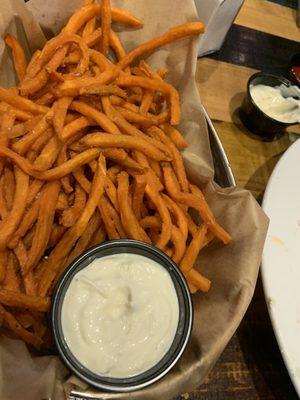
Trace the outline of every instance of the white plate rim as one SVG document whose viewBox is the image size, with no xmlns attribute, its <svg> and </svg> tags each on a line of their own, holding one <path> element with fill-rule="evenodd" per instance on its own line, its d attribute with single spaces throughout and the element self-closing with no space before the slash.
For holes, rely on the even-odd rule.
<svg viewBox="0 0 300 400">
<path fill-rule="evenodd" d="M 261 272 L 263 287 L 264 294 L 270 318 L 275 336 L 283 359 L 285 365 L 295 389 L 300 399 L 300 378 L 299 378 L 291 372 L 292 367 L 289 360 L 288 360 L 286 352 L 283 351 L 285 347 L 284 341 L 280 334 L 278 324 L 272 308 L 270 302 L 267 300 L 272 297 L 272 295 L 269 290 L 268 275 L 264 266 L 266 262 L 266 257 L 263 251 L 261 267 Z M 298 138 L 285 152 L 277 163 L 273 170 L 266 187 L 263 198 L 262 205 L 263 210 L 265 211 L 265 204 L 269 197 L 273 184 L 278 173 L 289 156 L 289 154 L 295 151 L 295 148 L 300 147 L 300 141 Z"/>
</svg>

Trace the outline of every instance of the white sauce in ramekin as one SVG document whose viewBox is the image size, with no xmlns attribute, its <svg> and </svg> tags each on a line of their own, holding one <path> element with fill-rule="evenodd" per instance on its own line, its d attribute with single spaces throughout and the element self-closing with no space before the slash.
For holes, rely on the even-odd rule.
<svg viewBox="0 0 300 400">
<path fill-rule="evenodd" d="M 283 85 L 273 87 L 261 84 L 250 85 L 250 93 L 253 100 L 258 107 L 267 115 L 278 121 L 286 123 L 293 123 L 300 122 L 300 89 L 295 86 L 288 87 Z"/>
<path fill-rule="evenodd" d="M 149 369 L 158 363 L 170 348 L 176 333 L 179 317 L 179 308 L 177 294 L 172 280 L 166 269 L 156 262 L 144 256 L 127 253 L 122 253 L 96 259 L 90 264 L 75 275 L 66 292 L 62 307 L 62 329 L 65 340 L 70 350 L 79 362 L 89 370 L 99 375 L 108 377 L 123 378 L 137 375 Z"/>
</svg>

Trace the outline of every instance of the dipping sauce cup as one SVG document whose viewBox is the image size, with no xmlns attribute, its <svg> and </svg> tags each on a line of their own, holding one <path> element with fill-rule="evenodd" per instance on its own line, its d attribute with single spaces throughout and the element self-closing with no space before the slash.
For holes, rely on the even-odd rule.
<svg viewBox="0 0 300 400">
<path fill-rule="evenodd" d="M 55 343 L 62 360 L 71 371 L 80 378 L 96 388 L 118 392 L 126 392 L 141 389 L 159 380 L 176 364 L 186 347 L 191 333 L 193 316 L 192 302 L 188 286 L 182 274 L 176 264 L 166 255 L 152 245 L 133 240 L 121 239 L 100 244 L 85 252 L 71 263 L 58 282 L 52 301 L 51 320 Z M 82 332 L 78 333 L 78 326 L 84 321 L 88 325 L 83 327 L 83 337 L 91 336 L 93 348 L 87 350 L 97 364 L 97 358 L 101 361 L 105 344 L 99 339 L 99 346 L 103 348 L 97 356 L 98 336 L 97 329 L 103 329 L 104 338 L 110 338 L 110 330 L 104 333 L 104 329 L 110 326 L 100 321 L 106 312 L 107 292 L 112 282 L 119 282 L 121 278 L 126 282 L 127 272 L 131 269 L 131 275 L 128 273 L 128 279 L 132 278 L 134 282 L 128 286 L 133 288 L 137 285 L 138 291 L 132 293 L 132 309 L 136 308 L 135 322 L 139 315 L 143 315 L 138 313 L 138 304 L 134 303 L 134 296 L 142 299 L 143 290 L 151 308 L 151 284 L 152 275 L 156 275 L 156 271 L 151 270 L 150 265 L 157 266 L 159 280 L 156 288 L 153 288 L 153 294 L 160 298 L 159 308 L 155 303 L 150 315 L 154 315 L 156 311 L 164 310 L 165 319 L 169 321 L 169 316 L 177 315 L 167 323 L 167 327 L 173 325 L 170 343 L 164 350 L 160 358 L 153 363 L 147 370 L 131 373 L 127 376 L 109 373 L 100 373 L 93 368 L 88 368 L 86 360 L 80 359 L 77 354 L 84 354 L 76 346 L 72 348 L 69 333 L 74 333 L 74 337 L 81 340 Z M 112 307 L 109 312 L 113 312 L 112 317 L 118 325 L 120 309 L 122 318 L 126 318 L 127 307 L 131 300 L 131 296 L 126 285 L 117 284 L 122 288 L 112 298 Z M 145 260 L 145 264 L 149 273 L 145 278 L 145 282 L 141 278 L 143 271 L 137 263 L 136 272 L 132 270 L 136 264 L 128 265 L 125 261 L 130 259 Z M 77 288 L 78 282 L 82 284 L 82 303 L 86 302 L 88 306 L 82 314 L 80 299 L 74 297 L 73 287 Z M 94 305 L 97 309 L 99 320 L 99 327 L 89 323 Z M 112 266 L 112 270 L 108 260 L 121 259 L 121 271 Z M 97 279 L 85 281 L 89 271 L 93 271 L 97 274 Z M 164 323 L 154 325 L 161 336 L 164 331 Z M 71 304 L 74 300 L 78 307 L 65 311 L 64 305 Z M 151 335 L 146 338 L 145 347 L 154 340 L 153 330 Z M 66 322 L 73 321 L 75 317 L 74 332 Z M 171 288 L 171 303 L 167 303 L 167 295 Z M 153 353 L 161 351 L 160 343 L 155 347 Z M 138 333 L 139 339 L 138 346 L 141 345 L 139 328 L 133 327 Z M 109 276 L 108 286 L 103 286 L 106 276 Z M 143 310 L 147 310 L 147 302 L 143 302 Z M 89 289 L 95 298 L 89 299 Z M 81 320 L 77 327 L 76 322 L 77 316 Z M 123 336 L 126 347 L 127 333 Z M 148 321 L 143 319 L 143 324 L 148 326 Z M 112 337 L 118 332 L 111 331 Z M 142 359 L 144 350 L 139 353 Z M 160 314 L 160 321 L 165 322 Z M 107 314 L 110 322 L 111 314 Z M 129 353 L 134 346 L 128 348 Z M 116 365 L 117 371 L 119 367 L 118 361 Z M 98 297 L 99 303 L 94 300 Z M 132 333 L 129 329 L 128 336 Z M 125 358 L 125 368 L 127 362 Z"/>
<path fill-rule="evenodd" d="M 250 89 L 252 85 L 264 85 L 273 87 L 283 85 L 288 87 L 292 85 L 291 81 L 279 76 L 258 72 L 250 77 L 247 84 L 247 91 L 240 110 L 240 118 L 244 125 L 252 132 L 259 135 L 270 138 L 279 133 L 283 133 L 287 127 L 298 124 L 298 122 L 283 122 L 275 119 L 266 114 L 265 112 L 260 109 L 252 98 Z"/>
</svg>

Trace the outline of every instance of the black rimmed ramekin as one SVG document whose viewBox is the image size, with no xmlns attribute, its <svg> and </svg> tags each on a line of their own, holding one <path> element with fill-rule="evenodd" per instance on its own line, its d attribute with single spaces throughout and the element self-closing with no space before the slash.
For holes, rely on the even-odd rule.
<svg viewBox="0 0 300 400">
<path fill-rule="evenodd" d="M 252 75 L 249 79 L 247 85 L 247 90 L 240 111 L 240 118 L 243 123 L 251 132 L 266 138 L 271 138 L 275 136 L 279 133 L 283 133 L 287 127 L 298 124 L 298 122 L 282 122 L 271 117 L 261 110 L 252 98 L 249 86 L 261 84 L 273 87 L 282 85 L 289 86 L 293 85 L 288 79 L 275 75 L 259 72 Z"/>
<path fill-rule="evenodd" d="M 161 251 L 153 246 L 142 242 L 132 240 L 122 239 L 106 242 L 98 245 L 88 250 L 74 260 L 61 277 L 56 287 L 52 300 L 51 321 L 54 338 L 58 351 L 63 361 L 72 372 L 87 383 L 99 389 L 117 392 L 126 392 L 138 390 L 150 385 L 162 378 L 177 362 L 186 348 L 192 330 L 193 314 L 193 310 L 191 298 L 188 286 L 184 278 L 177 265 L 166 255 Z M 114 378 L 102 376 L 94 373 L 89 370 L 79 362 L 72 353 L 67 344 L 64 338 L 61 320 L 61 312 L 65 294 L 72 280 L 77 273 L 86 267 L 96 258 L 99 258 L 119 253 L 132 253 L 144 256 L 157 262 L 168 271 L 173 282 L 177 295 L 179 307 L 179 321 L 174 339 L 170 348 L 163 358 L 154 366 L 148 370 L 138 375 L 127 378 Z"/>
</svg>

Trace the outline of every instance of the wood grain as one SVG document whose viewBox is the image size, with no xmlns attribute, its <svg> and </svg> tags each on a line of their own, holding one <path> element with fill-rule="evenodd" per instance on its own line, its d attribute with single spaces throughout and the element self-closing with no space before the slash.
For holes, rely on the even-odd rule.
<svg viewBox="0 0 300 400">
<path fill-rule="evenodd" d="M 251 68 L 244 67 L 223 62 L 207 58 L 199 58 L 197 64 L 196 77 L 196 81 L 201 98 L 201 100 L 211 119 L 229 122 L 233 122 L 236 110 L 240 106 L 244 96 L 248 79 L 253 74 L 258 71 Z"/>
<path fill-rule="evenodd" d="M 299 41 L 300 37 L 299 29 L 296 24 L 296 10 L 291 8 L 282 6 L 265 0 L 246 0 L 235 20 L 235 23 L 260 31 L 273 34 L 282 37 L 292 40 Z"/>
</svg>

